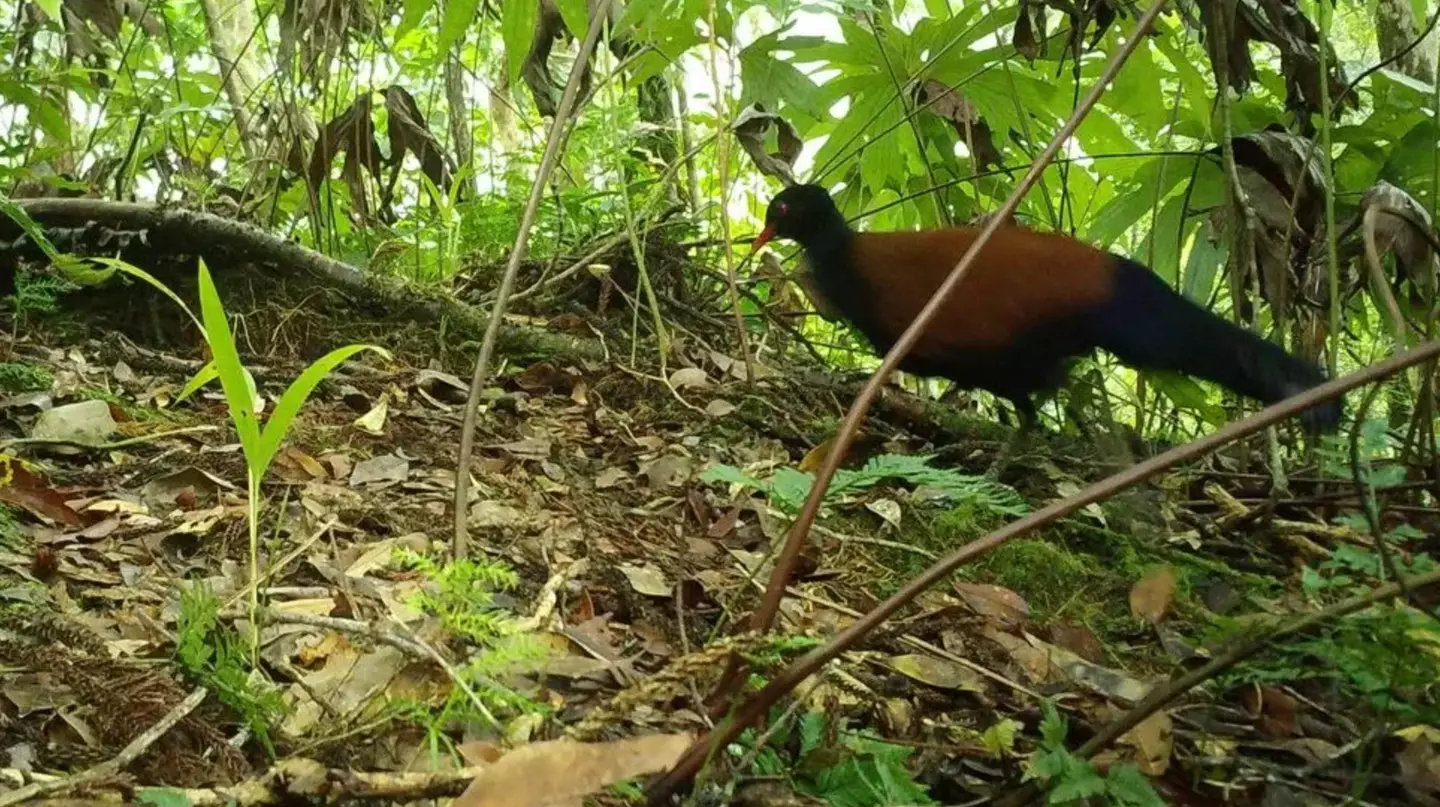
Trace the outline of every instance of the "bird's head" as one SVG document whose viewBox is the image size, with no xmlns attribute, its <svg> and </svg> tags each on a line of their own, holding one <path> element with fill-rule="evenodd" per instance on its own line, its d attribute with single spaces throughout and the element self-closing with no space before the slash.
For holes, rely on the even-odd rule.
<svg viewBox="0 0 1440 807">
<path fill-rule="evenodd" d="M 765 219 L 765 227 L 752 243 L 752 253 L 774 238 L 781 238 L 805 243 L 827 229 L 834 227 L 837 221 L 844 228 L 844 220 L 829 193 L 822 186 L 811 184 L 802 184 L 788 187 L 775 196 L 769 204 Z"/>
</svg>

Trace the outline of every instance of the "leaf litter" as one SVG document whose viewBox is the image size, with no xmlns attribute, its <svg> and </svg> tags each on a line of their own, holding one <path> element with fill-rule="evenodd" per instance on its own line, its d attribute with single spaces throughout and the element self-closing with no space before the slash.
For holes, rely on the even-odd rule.
<svg viewBox="0 0 1440 807">
<path fill-rule="evenodd" d="M 406 558 L 444 558 L 463 381 L 432 368 L 356 374 L 313 398 L 272 469 L 262 541 L 262 694 L 278 698 L 266 740 L 297 769 L 395 775 L 385 786 L 458 797 L 457 804 L 571 804 L 668 767 L 709 722 L 703 702 L 730 650 L 782 661 L 801 649 L 731 633 L 753 606 L 807 482 L 830 437 L 811 421 L 838 415 L 845 391 L 771 369 L 753 393 L 736 377 L 737 361 L 711 351 L 652 381 L 608 365 L 547 360 L 520 367 L 495 382 L 478 435 L 468 524 L 481 553 L 516 570 L 515 585 L 450 613 L 438 605 L 441 574 Z M 6 454 L 0 498 L 13 512 L 1 594 L 21 607 L 2 624 L 0 685 L 11 763 L 17 771 L 78 770 L 108 758 L 184 698 L 195 671 L 173 663 L 188 632 L 182 593 L 204 587 L 221 607 L 205 638 L 246 636 L 245 469 L 213 390 L 175 406 L 184 377 L 76 348 L 41 353 L 55 382 L 43 397 L 13 398 L 0 411 L 16 433 L 68 444 L 71 450 Z M 978 565 L 936 592 L 796 693 L 810 715 L 828 715 L 806 765 L 836 768 L 862 758 L 839 732 L 861 730 L 914 749 L 906 768 L 938 793 L 1000 793 L 1039 746 L 1036 691 L 1053 696 L 1073 723 L 1104 725 L 1171 673 L 1180 644 L 1202 644 L 1203 619 L 1182 583 L 1195 582 L 1166 564 L 1107 578 L 1082 575 L 1046 587 Z M 787 635 L 822 637 L 842 628 L 919 567 L 903 548 L 956 503 L 955 457 L 908 465 L 897 480 L 890 455 L 932 455 L 949 444 L 874 418 L 840 495 L 828 503 L 783 610 Z M 1123 736 L 1096 764 L 1133 764 L 1160 786 L 1176 788 L 1173 772 L 1226 768 L 1232 780 L 1263 793 L 1259 776 L 1335 763 L 1357 731 L 1342 703 L 1295 671 L 1262 686 L 1233 685 L 1187 698 L 1187 714 L 1162 709 Z M 228 792 L 271 767 L 244 712 L 213 695 L 128 769 L 138 783 Z M 1205 528 L 1219 521 L 1260 541 L 1267 528 L 1219 477 L 1196 473 L 1180 482 L 1197 499 L 1157 522 L 1106 506 L 1087 509 L 1087 531 L 1124 519 L 1219 558 L 1232 557 L 1230 539 Z M 1436 799 L 1435 735 L 1419 722 L 1395 734 L 1397 789 L 1420 801 Z M 471 621 L 503 609 L 542 652 L 490 668 L 466 632 Z M 1016 485 L 1031 502 L 1047 502 L 1100 473 L 1082 460 L 1059 458 Z M 1340 533 L 1294 515 L 1275 531 L 1329 543 Z M 1286 569 L 1300 548 L 1276 536 L 1270 570 Z M 982 531 L 983 518 L 929 548 L 931 557 Z M 1264 602 L 1276 615 L 1305 608 L 1291 593 Z M 476 687 L 506 692 L 532 706 L 506 709 Z M 460 754 L 431 754 L 434 731 L 451 738 Z M 93 389 L 113 389 L 103 408 L 82 397 Z M 1320 784 L 1338 789 L 1344 774 L 1332 770 Z"/>
</svg>

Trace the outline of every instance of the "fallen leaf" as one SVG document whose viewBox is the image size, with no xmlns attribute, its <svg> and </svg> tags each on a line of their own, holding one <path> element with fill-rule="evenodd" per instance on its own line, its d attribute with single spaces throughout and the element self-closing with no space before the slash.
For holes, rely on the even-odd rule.
<svg viewBox="0 0 1440 807">
<path fill-rule="evenodd" d="M 596 476 L 595 483 L 596 489 L 605 489 L 615 487 L 622 481 L 630 477 L 624 470 L 613 466 L 604 469 Z"/>
<path fill-rule="evenodd" d="M 985 689 L 980 675 L 968 668 L 948 660 L 925 654 L 910 654 L 895 657 L 889 660 L 890 666 L 903 675 L 930 686 L 943 689 L 955 689 L 974 692 L 981 692 Z"/>
<path fill-rule="evenodd" d="M 1136 751 L 1136 763 L 1142 772 L 1151 777 L 1159 777 L 1164 775 L 1168 769 L 1173 751 L 1173 724 L 1168 712 L 1161 711 L 1152 714 L 1120 738 L 1119 742 L 1134 747 Z"/>
<path fill-rule="evenodd" d="M 482 500 L 471 506 L 469 517 L 469 522 L 473 525 L 479 527 L 510 527 L 521 523 L 524 519 L 524 514 L 516 508 L 495 500 Z"/>
<path fill-rule="evenodd" d="M 706 413 L 714 417 L 723 417 L 735 411 L 737 407 L 729 402 L 718 398 L 709 402 L 705 408 Z"/>
<path fill-rule="evenodd" d="M 670 486 L 677 486 L 685 482 L 691 475 L 693 468 L 693 463 L 688 457 L 672 454 L 665 454 L 647 463 L 642 463 L 640 470 L 646 476 L 652 490 Z"/>
<path fill-rule="evenodd" d="M 1070 651 L 1093 663 L 1101 663 L 1104 657 L 1104 647 L 1096 635 L 1088 627 L 1066 623 L 1058 623 L 1050 626 L 1050 638 L 1053 643 Z"/>
<path fill-rule="evenodd" d="M 393 454 L 386 454 L 362 461 L 356 464 L 349 480 L 349 484 L 354 487 L 372 483 L 390 484 L 402 481 L 408 476 L 409 462 Z"/>
<path fill-rule="evenodd" d="M 892 499 L 882 498 L 866 503 L 866 508 L 877 515 L 892 528 L 898 529 L 901 522 L 902 514 L 900 505 Z"/>
<path fill-rule="evenodd" d="M 1124 672 L 1089 662 L 1065 649 L 1050 644 L 1026 632 L 1023 637 L 1033 649 L 1042 653 L 1048 662 L 1074 682 L 1109 699 L 1132 705 L 1143 699 L 1151 689 L 1150 685 Z"/>
<path fill-rule="evenodd" d="M 1028 620 L 1029 612 L 1028 604 L 1020 595 L 1009 589 L 996 585 L 965 582 L 956 582 L 953 587 L 959 595 L 975 613 L 995 622 L 997 626 L 1003 629 L 1012 629 L 1020 627 Z"/>
<path fill-rule="evenodd" d="M 1434 746 L 1424 736 L 1416 736 L 1396 757 L 1399 769 L 1399 780 L 1406 791 L 1415 802 L 1426 807 L 1435 807 L 1440 804 L 1440 757 L 1435 752 Z"/>
<path fill-rule="evenodd" d="M 604 743 L 581 743 L 568 739 L 532 743 L 512 751 L 487 767 L 451 805 L 455 807 L 548 807 L 552 805 L 580 804 L 584 797 L 627 779 L 668 769 L 676 763 L 692 741 L 690 735 L 683 733 L 640 737 Z"/>
<path fill-rule="evenodd" d="M 704 387 L 708 385 L 708 377 L 703 369 L 696 367 L 686 367 L 675 371 L 669 378 L 669 385 L 677 390 L 689 387 Z"/>
<path fill-rule="evenodd" d="M 520 440 L 492 446 L 489 448 L 496 448 L 507 452 L 517 457 L 537 459 L 544 459 L 550 456 L 552 444 L 549 440 L 531 437 Z"/>
<path fill-rule="evenodd" d="M 384 434 L 384 427 L 388 414 L 388 396 L 382 396 L 380 401 L 363 415 L 353 422 L 356 427 L 371 434 L 380 435 Z"/>
<path fill-rule="evenodd" d="M 666 597 L 671 594 L 671 586 L 660 569 L 652 564 L 637 566 L 630 564 L 622 564 L 619 569 L 627 578 L 631 585 L 638 593 L 649 596 Z"/>
<path fill-rule="evenodd" d="M 824 464 L 833 443 L 833 437 L 826 440 L 808 451 L 799 464 L 798 469 L 803 472 L 816 473 Z"/>
<path fill-rule="evenodd" d="M 1168 566 L 1153 571 L 1144 577 L 1132 588 L 1129 598 L 1132 614 L 1153 625 L 1158 625 L 1169 610 L 1176 589 L 1176 577 L 1174 571 Z"/>
<path fill-rule="evenodd" d="M 1298 732 L 1297 727 L 1298 720 L 1297 716 L 1299 705 L 1295 698 L 1274 686 L 1251 686 L 1244 689 L 1241 694 L 1241 703 L 1248 713 L 1259 718 L 1259 732 L 1261 736 L 1271 740 L 1295 736 Z"/>
</svg>

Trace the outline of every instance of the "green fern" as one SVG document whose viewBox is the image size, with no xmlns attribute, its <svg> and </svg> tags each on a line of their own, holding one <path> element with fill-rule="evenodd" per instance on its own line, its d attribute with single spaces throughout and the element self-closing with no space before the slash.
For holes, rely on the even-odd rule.
<svg viewBox="0 0 1440 807">
<path fill-rule="evenodd" d="M 897 480 L 928 490 L 940 498 L 959 504 L 969 504 L 1006 516 L 1020 516 L 1028 512 L 1028 505 L 1015 489 L 980 476 L 964 474 L 954 470 L 930 467 L 933 456 L 886 454 L 872 458 L 859 470 L 845 469 L 838 470 L 824 496 L 823 504 L 834 504 L 847 496 L 861 492 L 883 482 Z M 699 476 L 702 481 L 734 484 L 764 493 L 778 509 L 792 515 L 800 511 L 815 482 L 812 475 L 787 466 L 779 467 L 767 482 L 728 465 L 715 463 Z"/>
</svg>

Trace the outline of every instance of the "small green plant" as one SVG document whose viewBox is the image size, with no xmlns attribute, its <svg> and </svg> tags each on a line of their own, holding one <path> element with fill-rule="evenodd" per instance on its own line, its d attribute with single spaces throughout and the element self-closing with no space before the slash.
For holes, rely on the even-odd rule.
<svg viewBox="0 0 1440 807">
<path fill-rule="evenodd" d="M 954 470 L 930 467 L 928 463 L 934 457 L 887 454 L 872 458 L 861 470 L 843 469 L 837 471 L 823 501 L 830 504 L 888 480 L 899 479 L 940 498 L 963 503 L 970 503 L 999 514 L 1018 517 L 1028 511 L 1025 501 L 1013 488 L 978 476 L 963 474 Z M 814 483 L 813 475 L 787 466 L 779 467 L 767 482 L 728 465 L 716 463 L 700 474 L 701 481 L 730 483 L 762 492 L 780 510 L 792 515 L 800 510 Z"/>
<path fill-rule="evenodd" d="M 19 327 L 29 315 L 40 313 L 50 313 L 56 311 L 58 298 L 63 294 L 77 288 L 76 284 L 65 279 L 48 273 L 23 270 L 15 274 L 15 291 L 4 298 L 14 313 L 14 326 Z"/>
<path fill-rule="evenodd" d="M 1041 749 L 1030 759 L 1023 781 L 1038 780 L 1047 788 L 1047 803 L 1053 805 L 1094 803 L 1090 799 L 1102 799 L 1104 804 L 1126 807 L 1164 807 L 1165 803 L 1156 792 L 1150 782 L 1134 764 L 1122 763 L 1111 766 L 1102 777 L 1088 761 L 1072 754 L 1065 745 L 1067 725 L 1050 700 L 1042 702 Z"/>
<path fill-rule="evenodd" d="M 429 583 L 409 600 L 410 605 L 436 617 L 444 627 L 479 649 L 458 672 L 471 691 L 453 687 L 439 713 L 423 721 L 432 733 L 432 742 L 439 742 L 439 734 L 448 722 L 481 716 L 489 720 L 497 710 L 518 713 L 543 713 L 547 707 L 504 683 L 511 675 L 533 671 L 549 657 L 548 649 L 532 635 L 519 630 L 512 615 L 494 604 L 494 594 L 514 587 L 520 580 L 513 570 L 501 562 L 466 558 L 442 564 L 409 549 L 396 549 L 397 561 L 404 567 L 420 572 Z"/>
<path fill-rule="evenodd" d="M 508 631 L 510 616 L 493 605 L 494 593 L 512 589 L 519 583 L 519 576 L 505 563 L 464 558 L 441 565 L 424 555 L 405 548 L 397 548 L 395 552 L 397 560 L 402 567 L 419 571 L 431 584 L 411 597 L 410 605 L 437 617 L 445 628 L 478 646 L 485 646 Z"/>
<path fill-rule="evenodd" d="M 49 390 L 53 382 L 53 377 L 49 370 L 42 366 L 21 362 L 0 362 L 0 389 L 10 393 L 16 393 Z"/>
<path fill-rule="evenodd" d="M 827 716 L 819 711 L 789 718 L 789 723 L 775 728 L 768 744 L 755 755 L 756 774 L 787 779 L 795 789 L 834 807 L 879 807 L 883 805 L 935 805 L 925 787 L 915 782 L 906 765 L 914 749 L 846 731 L 839 732 L 832 743 L 826 743 L 830 734 Z M 759 734 L 753 729 L 747 729 L 730 748 L 730 754 L 745 757 L 758 740 Z M 795 749 L 793 756 L 786 752 L 791 748 Z"/>
<path fill-rule="evenodd" d="M 17 517 L 15 510 L 9 505 L 0 504 L 0 547 L 16 549 L 22 545 L 22 536 L 20 532 L 20 521 Z"/>
<path fill-rule="evenodd" d="M 187 384 L 178 397 L 182 401 L 218 377 L 246 460 L 250 569 L 249 595 L 252 655 L 258 657 L 259 631 L 259 515 L 261 482 L 304 402 L 328 373 L 359 352 L 371 349 L 387 359 L 391 355 L 379 346 L 356 344 L 340 347 L 311 363 L 284 392 L 262 427 L 259 413 L 264 405 L 252 376 L 241 361 L 222 302 L 204 260 L 199 260 L 198 281 L 202 317 L 197 317 L 173 291 L 144 270 L 116 258 L 91 258 L 109 271 L 96 271 L 78 259 L 57 254 L 51 258 L 68 274 L 89 283 L 102 282 L 117 271 L 145 281 L 172 300 L 192 320 L 204 338 L 213 357 Z"/>
<path fill-rule="evenodd" d="M 234 710 L 253 734 L 273 756 L 274 751 L 269 729 L 284 715 L 284 703 L 279 691 L 259 689 L 249 676 L 244 643 L 236 633 L 219 620 L 220 600 L 201 582 L 181 589 L 177 633 L 176 658 L 183 669 L 199 682 L 213 690 L 219 699 Z"/>
</svg>

